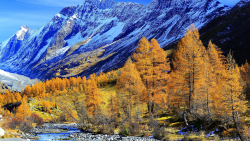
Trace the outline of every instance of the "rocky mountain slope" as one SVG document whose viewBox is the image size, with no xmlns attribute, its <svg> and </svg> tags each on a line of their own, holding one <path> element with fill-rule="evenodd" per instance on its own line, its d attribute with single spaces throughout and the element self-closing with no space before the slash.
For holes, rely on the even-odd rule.
<svg viewBox="0 0 250 141">
<path fill-rule="evenodd" d="M 250 39 L 249 41 L 250 33 L 250 0 L 242 0 L 237 4 L 229 11 L 225 15 L 221 16 L 218 17 L 213 20 L 200 29 L 201 37 L 202 40 L 207 44 L 210 39 L 224 51 L 224 54 L 227 54 L 230 49 L 233 51 L 234 58 L 235 58 L 238 64 L 243 64 L 247 59 L 249 63 L 250 61 Z"/>
<path fill-rule="evenodd" d="M 223 14 L 231 8 L 220 3 L 216 0 L 154 0 L 149 4 L 144 6 L 136 3 L 129 3 L 115 2 L 112 0 L 85 0 L 82 5 L 74 7 L 67 7 L 61 10 L 61 12 L 55 15 L 51 21 L 45 26 L 35 30 L 31 30 L 26 26 L 22 26 L 20 30 L 13 36 L 0 44 L 0 69 L 25 75 L 34 78 L 40 78 L 45 79 L 53 77 L 69 77 L 79 75 L 88 75 L 94 72 L 98 73 L 102 70 L 105 72 L 124 66 L 123 65 L 129 55 L 134 52 L 138 42 L 145 35 L 148 39 L 155 38 L 158 40 L 162 47 L 165 47 L 174 41 L 181 38 L 184 34 L 186 29 L 193 23 L 199 28 L 218 16 Z"/>
</svg>

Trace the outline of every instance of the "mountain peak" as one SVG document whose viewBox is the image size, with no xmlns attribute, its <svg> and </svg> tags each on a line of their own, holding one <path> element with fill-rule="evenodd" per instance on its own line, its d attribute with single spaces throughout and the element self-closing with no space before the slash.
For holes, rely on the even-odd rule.
<svg viewBox="0 0 250 141">
<path fill-rule="evenodd" d="M 241 2 L 250 2 L 250 0 L 241 0 Z"/>
<path fill-rule="evenodd" d="M 112 0 L 84 0 L 86 1 L 90 1 L 95 4 L 98 8 L 103 9 L 113 8 L 111 7 L 117 2 L 115 2 Z"/>
<path fill-rule="evenodd" d="M 24 25 L 23 26 L 22 25 L 20 29 L 16 34 L 17 37 L 15 38 L 18 40 L 23 40 L 24 39 L 24 35 L 30 30 L 30 28 Z"/>
<path fill-rule="evenodd" d="M 236 5 L 237 7 L 241 7 L 245 5 L 250 2 L 250 0 L 240 0 Z"/>
</svg>

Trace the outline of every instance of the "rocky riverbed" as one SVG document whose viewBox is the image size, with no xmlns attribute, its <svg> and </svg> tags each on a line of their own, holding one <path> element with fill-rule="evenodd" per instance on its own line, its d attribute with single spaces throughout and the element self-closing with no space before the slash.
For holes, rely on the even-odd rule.
<svg viewBox="0 0 250 141">
<path fill-rule="evenodd" d="M 78 129 L 76 124 L 50 124 L 46 123 L 44 126 L 37 128 L 32 128 L 34 129 L 30 132 L 34 134 L 49 133 L 56 133 L 67 132 L 69 130 L 76 130 Z"/>
<path fill-rule="evenodd" d="M 25 139 L 29 139 L 41 141 L 46 140 L 69 140 L 67 141 L 75 140 L 94 141 L 114 141 L 118 140 L 127 141 L 155 141 L 157 140 L 143 137 L 135 137 L 131 136 L 127 137 L 123 137 L 119 135 L 107 135 L 99 134 L 95 135 L 91 133 L 86 133 L 82 132 L 78 129 L 76 124 L 50 124 L 46 123 L 43 127 L 38 128 L 34 128 L 30 133 L 24 133 L 16 134 L 20 137 Z"/>
<path fill-rule="evenodd" d="M 71 138 L 73 138 L 77 140 L 92 141 L 115 141 L 119 140 L 126 141 L 156 141 L 155 139 L 151 139 L 143 137 L 132 137 L 134 136 L 123 137 L 119 135 L 101 135 L 103 134 L 94 135 L 90 133 L 73 133 L 68 136 Z"/>
</svg>

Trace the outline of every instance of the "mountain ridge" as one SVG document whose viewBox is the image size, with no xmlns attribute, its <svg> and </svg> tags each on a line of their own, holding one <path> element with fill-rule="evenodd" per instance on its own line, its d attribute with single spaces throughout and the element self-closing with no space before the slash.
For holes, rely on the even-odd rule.
<svg viewBox="0 0 250 141">
<path fill-rule="evenodd" d="M 21 74 L 35 78 L 67 77 L 79 75 L 88 75 L 94 72 L 97 73 L 101 70 L 105 72 L 121 67 L 124 63 L 129 55 L 133 53 L 140 38 L 145 35 L 148 39 L 156 38 L 163 47 L 180 38 L 184 35 L 186 29 L 193 23 L 199 28 L 215 17 L 224 13 L 230 9 L 230 8 L 220 3 L 216 0 L 207 0 L 205 4 L 202 0 L 189 1 L 189 0 L 184 1 L 180 0 L 174 2 L 163 0 L 154 0 L 149 4 L 144 6 L 136 3 L 131 3 L 115 2 L 112 0 L 98 1 L 100 0 L 85 0 L 82 5 L 68 7 L 64 8 L 57 14 L 53 18 L 47 25 L 35 30 L 28 30 L 23 36 L 23 40 L 17 40 L 14 36 L 2 43 L 0 54 L 0 68 L 4 70 Z"/>
</svg>

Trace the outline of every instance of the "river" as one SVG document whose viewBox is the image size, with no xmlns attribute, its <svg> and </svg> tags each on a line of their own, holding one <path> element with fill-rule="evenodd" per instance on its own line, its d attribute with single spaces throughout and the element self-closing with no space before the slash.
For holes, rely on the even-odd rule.
<svg viewBox="0 0 250 141">
<path fill-rule="evenodd" d="M 45 133 L 37 134 L 36 138 L 37 137 L 40 138 L 36 141 L 40 141 L 55 140 L 59 140 L 70 141 L 75 139 L 69 137 L 70 134 L 73 133 L 78 133 L 82 132 L 79 130 L 68 130 L 67 132 L 53 133 Z"/>
<path fill-rule="evenodd" d="M 135 137 L 131 136 L 127 137 L 123 137 L 119 135 L 109 135 L 99 134 L 95 135 L 90 133 L 83 132 L 78 129 L 77 128 L 76 124 L 52 124 L 46 123 L 43 128 L 34 128 L 32 134 L 36 134 L 32 137 L 36 137 L 38 139 L 36 140 L 31 140 L 34 141 L 43 141 L 60 140 L 71 141 L 75 140 L 94 141 L 113 140 L 117 140 L 130 141 L 137 140 L 152 141 L 156 141 L 156 140 L 151 138 L 151 139 L 144 137 Z"/>
<path fill-rule="evenodd" d="M 39 139 L 35 141 L 40 141 L 55 140 L 63 140 L 68 141 L 75 140 L 75 139 L 68 137 L 73 133 L 80 133 L 82 132 L 78 129 L 77 128 L 76 124 L 55 124 L 45 123 L 44 127 L 42 128 L 34 130 L 41 133 L 36 134 L 36 136 L 34 136 L 38 138 Z M 50 131 L 53 132 L 58 131 L 55 133 L 50 133 Z M 36 140 L 32 140 L 34 141 Z"/>
</svg>

